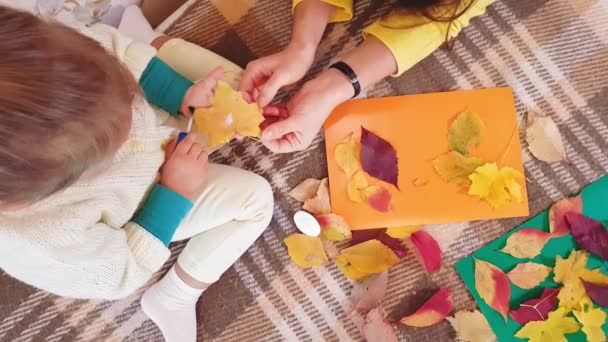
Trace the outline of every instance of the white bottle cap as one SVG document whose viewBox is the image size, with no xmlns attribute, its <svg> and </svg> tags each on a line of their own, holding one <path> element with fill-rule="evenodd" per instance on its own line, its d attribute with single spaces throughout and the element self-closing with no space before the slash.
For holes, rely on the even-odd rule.
<svg viewBox="0 0 608 342">
<path fill-rule="evenodd" d="M 321 233 L 321 229 L 320 225 L 314 216 L 307 212 L 302 210 L 295 212 L 293 219 L 295 224 L 299 231 L 309 236 L 317 237 Z"/>
</svg>

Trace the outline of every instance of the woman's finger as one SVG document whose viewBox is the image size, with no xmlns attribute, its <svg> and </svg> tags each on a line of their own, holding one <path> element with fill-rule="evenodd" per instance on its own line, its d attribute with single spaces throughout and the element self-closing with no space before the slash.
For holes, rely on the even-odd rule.
<svg viewBox="0 0 608 342">
<path fill-rule="evenodd" d="M 298 141 L 295 137 L 295 133 L 290 133 L 279 139 L 271 140 L 267 141 L 263 141 L 263 144 L 270 150 L 275 153 L 289 153 L 301 150 L 301 146 L 299 146 Z"/>
</svg>

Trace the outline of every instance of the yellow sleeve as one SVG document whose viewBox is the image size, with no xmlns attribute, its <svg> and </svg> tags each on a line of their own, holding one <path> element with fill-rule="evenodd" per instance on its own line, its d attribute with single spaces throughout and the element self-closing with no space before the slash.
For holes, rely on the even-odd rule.
<svg viewBox="0 0 608 342">
<path fill-rule="evenodd" d="M 450 24 L 446 22 L 440 22 L 434 21 L 420 14 L 406 13 L 394 11 L 363 30 L 364 37 L 372 36 L 383 42 L 392 52 L 398 64 L 398 71 L 394 76 L 400 75 L 432 53 L 446 41 L 446 33 L 449 27 L 448 39 L 455 38 L 464 27 L 468 26 L 470 19 L 481 14 L 485 13 L 486 7 L 496 0 L 473 0 L 474 2 L 462 15 Z"/>
<path fill-rule="evenodd" d="M 331 23 L 335 22 L 339 22 L 348 21 L 352 19 L 353 15 L 353 0 L 321 0 L 321 1 L 332 5 L 336 7 L 335 11 L 330 19 Z M 293 4 L 292 9 L 295 10 L 296 6 L 304 0 L 293 0 Z"/>
</svg>

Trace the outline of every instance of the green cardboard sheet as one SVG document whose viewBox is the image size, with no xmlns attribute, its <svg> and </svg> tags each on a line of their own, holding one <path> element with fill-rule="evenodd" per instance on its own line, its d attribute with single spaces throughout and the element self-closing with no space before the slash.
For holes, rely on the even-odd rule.
<svg viewBox="0 0 608 342">
<path fill-rule="evenodd" d="M 511 271 L 520 262 L 532 261 L 554 267 L 556 256 L 567 257 L 573 249 L 580 249 L 570 234 L 560 238 L 552 238 L 544 247 L 540 255 L 532 259 L 518 259 L 498 251 L 505 246 L 507 238 L 514 232 L 523 228 L 535 228 L 549 232 L 548 210 L 545 211 L 527 221 L 508 233 L 465 258 L 456 263 L 455 267 L 489 323 L 500 342 L 511 341 L 526 341 L 513 336 L 522 327 L 509 317 L 506 323 L 500 315 L 486 304 L 479 296 L 475 289 L 474 272 L 474 258 L 490 262 L 505 272 Z M 608 226 L 608 176 L 604 176 L 582 190 L 583 205 L 583 214 L 602 222 Z M 517 309 L 520 303 L 539 296 L 545 287 L 556 287 L 560 285 L 553 282 L 553 273 L 551 273 L 544 282 L 536 288 L 529 290 L 523 290 L 511 283 L 511 309 Z M 591 269 L 600 268 L 603 273 L 608 274 L 608 263 L 590 254 L 587 267 Z M 583 342 L 587 340 L 583 331 L 566 335 L 568 341 Z M 608 324 L 604 324 L 603 329 L 608 337 Z"/>
</svg>

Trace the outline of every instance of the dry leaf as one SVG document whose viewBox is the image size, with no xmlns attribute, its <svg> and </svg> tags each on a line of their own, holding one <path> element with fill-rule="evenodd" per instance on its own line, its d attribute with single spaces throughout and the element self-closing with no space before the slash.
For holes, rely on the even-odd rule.
<svg viewBox="0 0 608 342">
<path fill-rule="evenodd" d="M 350 298 L 352 303 L 352 307 L 351 311 L 357 311 L 366 315 L 371 310 L 379 306 L 383 299 L 386 293 L 388 282 L 388 272 L 386 271 L 379 274 L 371 276 L 360 282 L 355 282 Z"/>
<path fill-rule="evenodd" d="M 515 285 L 523 289 L 531 289 L 537 286 L 547 278 L 552 269 L 542 264 L 531 262 L 527 262 L 519 264 L 507 274 L 510 281 Z"/>
<path fill-rule="evenodd" d="M 451 149 L 461 154 L 467 156 L 469 148 L 479 145 L 485 126 L 478 114 L 470 111 L 464 111 L 458 115 L 451 125 L 448 132 L 448 143 Z"/>
<path fill-rule="evenodd" d="M 338 166 L 343 170 L 348 180 L 355 172 L 361 168 L 360 159 L 360 155 L 359 148 L 356 141 L 351 134 L 338 144 L 336 146 L 334 150 L 334 158 Z"/>
<path fill-rule="evenodd" d="M 378 229 L 372 229 L 356 230 L 352 232 L 351 245 L 356 245 L 361 243 L 367 241 L 374 239 L 379 241 L 388 247 L 400 258 L 406 257 L 408 251 L 401 241 L 389 236 L 384 228 L 380 228 Z"/>
<path fill-rule="evenodd" d="M 591 282 L 589 282 L 582 280 L 586 292 L 588 296 L 592 299 L 594 303 L 604 308 L 608 308 L 608 286 L 602 285 L 597 285 Z"/>
<path fill-rule="evenodd" d="M 259 137 L 261 132 L 259 125 L 265 120 L 257 104 L 249 104 L 243 97 L 241 93 L 232 89 L 229 84 L 223 81 L 218 81 L 211 99 L 212 106 L 207 108 L 199 108 L 195 110 L 194 118 L 199 132 L 206 134 L 208 137 L 207 147 L 212 148 L 228 142 L 237 134 L 244 136 Z"/>
<path fill-rule="evenodd" d="M 497 341 L 496 337 L 490 327 L 485 317 L 479 311 L 475 310 L 471 312 L 467 311 L 459 311 L 455 313 L 454 317 L 448 317 L 446 318 L 450 323 L 456 332 L 456 336 L 459 341 L 466 342 L 493 342 Z"/>
<path fill-rule="evenodd" d="M 524 179 L 523 175 L 517 171 L 509 167 L 504 167 L 499 169 L 495 163 L 487 163 L 479 167 L 469 177 L 472 182 L 468 192 L 471 195 L 479 196 L 482 199 L 486 200 L 492 207 L 496 208 L 501 206 L 512 200 L 522 202 L 521 186 L 518 181 Z"/>
<path fill-rule="evenodd" d="M 608 260 L 608 232 L 602 223 L 591 218 L 575 212 L 570 212 L 565 214 L 566 220 L 570 227 L 570 230 L 575 241 L 585 250 L 595 255 L 604 260 Z"/>
<path fill-rule="evenodd" d="M 329 193 L 328 181 L 327 177 L 321 180 L 321 181 L 315 197 L 307 200 L 304 202 L 303 209 L 315 215 L 320 215 L 327 214 L 331 213 L 331 209 Z"/>
<path fill-rule="evenodd" d="M 528 111 L 528 116 L 526 132 L 526 139 L 530 152 L 539 160 L 547 162 L 554 162 L 563 160 L 567 160 L 563 143 L 562 137 L 558 128 L 554 121 L 549 117 Z"/>
<path fill-rule="evenodd" d="M 478 294 L 489 306 L 500 314 L 506 322 L 508 312 L 511 292 L 509 280 L 506 274 L 495 266 L 485 261 L 475 259 L 475 287 Z"/>
<path fill-rule="evenodd" d="M 369 185 L 363 170 L 360 169 L 355 171 L 351 177 L 348 182 L 348 191 L 349 199 L 357 203 L 362 203 L 364 200 L 361 190 L 365 189 Z"/>
<path fill-rule="evenodd" d="M 328 262 L 328 259 L 324 251 L 322 243 L 320 239 L 316 237 L 311 237 L 304 234 L 293 234 L 283 239 L 288 249 L 288 253 L 294 263 L 302 268 L 309 268 L 322 265 Z"/>
<path fill-rule="evenodd" d="M 430 299 L 413 314 L 402 318 L 400 322 L 405 325 L 415 327 L 427 327 L 438 323 L 448 316 L 452 309 L 451 292 L 449 289 L 441 289 L 433 295 Z"/>
<path fill-rule="evenodd" d="M 588 253 L 584 251 L 572 251 L 566 260 L 560 257 L 562 256 L 557 256 L 554 271 L 554 281 L 563 285 L 558 296 L 559 302 L 559 306 L 565 308 L 568 312 L 574 308 L 585 295 L 586 291 L 582 281 L 604 286 L 608 286 L 608 276 L 601 273 L 599 269 L 590 270 L 586 268 L 588 260 Z"/>
<path fill-rule="evenodd" d="M 557 295 L 560 289 L 552 288 L 545 288 L 539 298 L 531 299 L 521 304 L 517 310 L 511 310 L 510 313 L 511 318 L 520 325 L 524 325 L 531 321 L 543 321 L 547 319 L 550 312 L 555 308 L 557 301 Z"/>
<path fill-rule="evenodd" d="M 369 312 L 366 316 L 362 328 L 362 333 L 367 342 L 398 342 L 395 330 L 388 320 L 385 319 L 385 313 L 382 307 L 376 307 Z"/>
<path fill-rule="evenodd" d="M 354 280 L 361 279 L 374 274 L 382 273 L 397 263 L 399 259 L 392 250 L 381 242 L 374 239 L 343 249 L 335 259 L 336 263 L 347 277 Z"/>
<path fill-rule="evenodd" d="M 330 241 L 323 237 L 320 237 L 321 240 L 323 248 L 326 254 L 329 259 L 334 259 L 339 253 L 339 251 L 332 241 Z"/>
<path fill-rule="evenodd" d="M 380 212 L 389 212 L 391 209 L 391 202 L 392 196 L 390 192 L 386 188 L 379 186 L 372 185 L 365 188 L 361 190 L 362 196 L 372 208 Z"/>
<path fill-rule="evenodd" d="M 332 213 L 332 214 L 319 215 L 315 216 L 321 227 L 321 232 L 326 239 L 333 241 L 342 241 L 347 240 L 352 238 L 352 234 L 348 225 L 344 219 L 340 216 Z"/>
<path fill-rule="evenodd" d="M 574 318 L 565 316 L 567 312 L 564 308 L 560 308 L 550 313 L 547 321 L 532 321 L 528 323 L 515 334 L 515 337 L 526 339 L 530 342 L 567 342 L 566 334 L 573 333 L 579 331 L 580 327 Z"/>
<path fill-rule="evenodd" d="M 361 126 L 362 133 L 361 136 L 361 164 L 364 171 L 371 176 L 375 178 L 393 185 L 399 190 L 398 179 L 398 160 L 396 150 L 389 142 Z"/>
<path fill-rule="evenodd" d="M 441 250 L 436 240 L 428 233 L 422 230 L 420 230 L 413 233 L 410 239 L 416 248 L 423 261 L 425 267 L 428 272 L 434 272 L 439 270 L 441 266 L 441 261 L 442 255 Z"/>
<path fill-rule="evenodd" d="M 524 228 L 515 232 L 508 237 L 505 247 L 500 251 L 516 258 L 533 258 L 539 254 L 551 236 L 550 234 L 541 230 L 533 228 Z"/>
<path fill-rule="evenodd" d="M 401 226 L 399 227 L 391 227 L 387 228 L 386 233 L 389 236 L 396 239 L 405 239 L 410 238 L 411 235 L 420 229 L 420 226 Z"/>
<path fill-rule="evenodd" d="M 469 177 L 476 169 L 484 164 L 479 158 L 474 158 L 472 157 L 468 158 L 455 151 L 451 151 L 438 157 L 432 161 L 433 166 L 438 175 L 445 181 L 456 184 L 461 186 L 468 187 L 471 185 L 471 181 Z"/>
<path fill-rule="evenodd" d="M 563 200 L 558 201 L 552 205 L 549 211 L 549 221 L 550 231 L 552 235 L 557 237 L 565 235 L 571 232 L 568 224 L 565 218 L 565 214 L 572 212 L 577 213 L 582 213 L 582 207 L 583 205 L 582 198 L 580 195 L 574 197 L 562 199 Z"/>
<path fill-rule="evenodd" d="M 590 299 L 588 298 L 583 298 L 579 304 L 580 309 L 572 311 L 576 318 L 582 325 L 582 330 L 587 337 L 587 342 L 606 342 L 606 336 L 602 328 L 606 321 L 607 315 L 603 310 L 594 307 Z"/>
<path fill-rule="evenodd" d="M 308 178 L 303 181 L 289 192 L 288 195 L 296 200 L 300 202 L 305 202 L 305 201 L 315 197 L 320 186 L 321 180 L 312 178 Z"/>
</svg>

